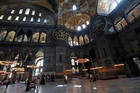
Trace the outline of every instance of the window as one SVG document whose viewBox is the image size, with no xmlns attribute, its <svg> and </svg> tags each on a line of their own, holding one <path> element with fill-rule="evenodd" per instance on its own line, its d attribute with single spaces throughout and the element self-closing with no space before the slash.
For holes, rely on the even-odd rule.
<svg viewBox="0 0 140 93">
<path fill-rule="evenodd" d="M 89 25 L 89 21 L 86 21 L 86 24 Z"/>
<path fill-rule="evenodd" d="M 46 20 L 45 18 L 44 23 L 47 23 L 47 19 Z"/>
<path fill-rule="evenodd" d="M 42 69 L 44 60 L 42 59 L 38 61 L 36 65 L 36 66 L 39 68 L 35 69 L 35 76 L 38 76 L 42 71 L 43 73 L 43 67 Z"/>
<path fill-rule="evenodd" d="M 71 65 L 74 66 L 75 66 L 75 62 L 74 59 L 71 59 Z"/>
<path fill-rule="evenodd" d="M 18 15 L 15 19 L 15 21 L 18 21 L 19 20 L 19 16 Z"/>
<path fill-rule="evenodd" d="M 73 46 L 73 42 L 71 40 L 69 43 L 70 46 Z"/>
<path fill-rule="evenodd" d="M 81 30 L 81 26 L 77 26 L 77 30 L 80 31 Z"/>
<path fill-rule="evenodd" d="M 25 18 L 24 16 L 23 21 L 26 21 L 26 17 Z"/>
<path fill-rule="evenodd" d="M 30 9 L 28 7 L 25 12 L 25 15 L 29 15 L 30 11 Z"/>
<path fill-rule="evenodd" d="M 15 12 L 15 10 L 13 10 L 12 9 L 11 14 L 14 14 Z"/>
<path fill-rule="evenodd" d="M 37 22 L 40 22 L 40 18 L 38 18 Z"/>
<path fill-rule="evenodd" d="M 85 23 L 84 25 L 83 23 L 82 28 L 85 29 L 86 27 Z"/>
<path fill-rule="evenodd" d="M 23 13 L 23 9 L 20 9 L 19 12 L 19 14 L 22 14 Z"/>
<path fill-rule="evenodd" d="M 106 15 L 112 12 L 118 5 L 122 0 L 98 0 L 98 4 L 97 9 L 98 14 L 105 14 Z"/>
<path fill-rule="evenodd" d="M 74 46 L 78 46 L 79 44 L 78 45 L 78 40 L 76 36 L 75 36 L 73 40 L 73 44 Z"/>
<path fill-rule="evenodd" d="M 70 37 L 68 37 L 68 44 L 71 46 L 73 46 L 72 38 Z"/>
<path fill-rule="evenodd" d="M 39 16 L 42 16 L 41 12 L 40 14 L 39 12 Z"/>
<path fill-rule="evenodd" d="M 119 3 L 123 0 L 116 0 L 117 2 L 118 3 Z"/>
<path fill-rule="evenodd" d="M 43 59 L 42 59 L 38 61 L 37 64 L 38 67 L 42 67 L 43 65 Z"/>
<path fill-rule="evenodd" d="M 12 16 L 9 16 L 7 20 L 11 20 L 12 18 Z"/>
<path fill-rule="evenodd" d="M 33 22 L 34 18 L 32 16 L 30 21 Z"/>
<path fill-rule="evenodd" d="M 72 67 L 72 72 L 74 75 L 76 70 L 75 67 Z"/>
<path fill-rule="evenodd" d="M 110 11 L 113 11 L 117 6 L 117 2 L 115 1 L 114 1 L 110 8 Z"/>
<path fill-rule="evenodd" d="M 1 21 L 4 17 L 4 15 L 1 15 L 0 18 Z"/>
<path fill-rule="evenodd" d="M 35 15 L 35 10 L 33 10 L 32 13 L 32 15 Z"/>
</svg>

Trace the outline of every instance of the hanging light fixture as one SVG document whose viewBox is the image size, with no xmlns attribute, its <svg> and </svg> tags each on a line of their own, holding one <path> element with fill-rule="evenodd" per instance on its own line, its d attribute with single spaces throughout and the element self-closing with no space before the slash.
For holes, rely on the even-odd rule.
<svg viewBox="0 0 140 93">
<path fill-rule="evenodd" d="M 31 68 L 34 69 L 39 67 L 35 65 L 34 65 L 27 65 L 27 68 Z"/>
<path fill-rule="evenodd" d="M 15 61 L 0 61 L 0 65 L 6 65 L 4 66 L 14 65 L 18 65 L 20 64 Z"/>
<path fill-rule="evenodd" d="M 20 67 L 16 67 L 11 69 L 17 72 L 24 72 L 26 70 L 24 68 Z"/>
</svg>

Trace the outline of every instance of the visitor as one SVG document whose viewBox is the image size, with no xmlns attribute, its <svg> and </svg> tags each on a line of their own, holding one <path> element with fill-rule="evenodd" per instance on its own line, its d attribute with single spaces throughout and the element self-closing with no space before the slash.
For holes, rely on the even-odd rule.
<svg viewBox="0 0 140 93">
<path fill-rule="evenodd" d="M 40 83 L 41 85 L 45 85 L 45 77 L 44 73 L 41 77 Z"/>
<path fill-rule="evenodd" d="M 4 85 L 3 84 L 2 80 L 1 82 L 0 80 L 0 86 Z"/>
<path fill-rule="evenodd" d="M 36 81 L 36 88 L 38 91 L 38 89 L 40 82 L 40 78 L 37 78 Z"/>
<path fill-rule="evenodd" d="M 68 76 L 66 75 L 64 75 L 64 83 L 67 84 L 67 82 Z"/>
<path fill-rule="evenodd" d="M 93 76 L 94 75 L 90 74 L 90 82 L 94 81 L 93 80 Z"/>
<path fill-rule="evenodd" d="M 30 83 L 29 78 L 26 83 L 26 91 L 29 91 L 30 87 Z"/>
<path fill-rule="evenodd" d="M 8 78 L 6 81 L 6 88 L 7 90 L 9 83 L 10 85 L 10 80 Z"/>
<path fill-rule="evenodd" d="M 55 78 L 54 74 L 51 74 L 51 81 L 53 82 Z"/>
</svg>

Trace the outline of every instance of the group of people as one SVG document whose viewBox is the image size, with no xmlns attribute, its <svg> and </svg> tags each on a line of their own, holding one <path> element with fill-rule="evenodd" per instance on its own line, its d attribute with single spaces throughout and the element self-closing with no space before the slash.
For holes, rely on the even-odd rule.
<svg viewBox="0 0 140 93">
<path fill-rule="evenodd" d="M 55 75 L 53 74 L 48 74 L 44 77 L 46 77 L 46 81 L 53 81 L 51 82 L 55 81 Z"/>
<path fill-rule="evenodd" d="M 35 77 L 35 78 L 31 80 L 27 79 L 26 82 L 26 91 L 29 91 L 31 88 L 38 89 L 39 85 L 46 85 L 44 84 L 48 81 L 53 81 L 51 82 L 55 81 L 55 75 L 53 74 L 45 74 L 47 75 L 42 74 L 41 76 Z"/>
</svg>

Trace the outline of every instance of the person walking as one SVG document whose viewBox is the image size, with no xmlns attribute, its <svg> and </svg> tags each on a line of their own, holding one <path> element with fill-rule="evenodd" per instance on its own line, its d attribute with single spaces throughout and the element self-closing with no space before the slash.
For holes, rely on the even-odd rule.
<svg viewBox="0 0 140 93">
<path fill-rule="evenodd" d="M 90 82 L 94 81 L 93 80 L 93 76 L 94 75 L 90 74 Z"/>
<path fill-rule="evenodd" d="M 26 91 L 29 91 L 30 87 L 30 82 L 28 78 L 26 85 Z"/>
<path fill-rule="evenodd" d="M 38 77 L 36 80 L 36 89 L 38 90 L 40 82 L 40 79 Z"/>
<path fill-rule="evenodd" d="M 10 80 L 8 78 L 6 81 L 6 88 L 7 90 L 9 83 L 10 85 Z"/>
<path fill-rule="evenodd" d="M 67 82 L 68 76 L 66 75 L 64 75 L 64 83 L 67 84 Z"/>
</svg>

